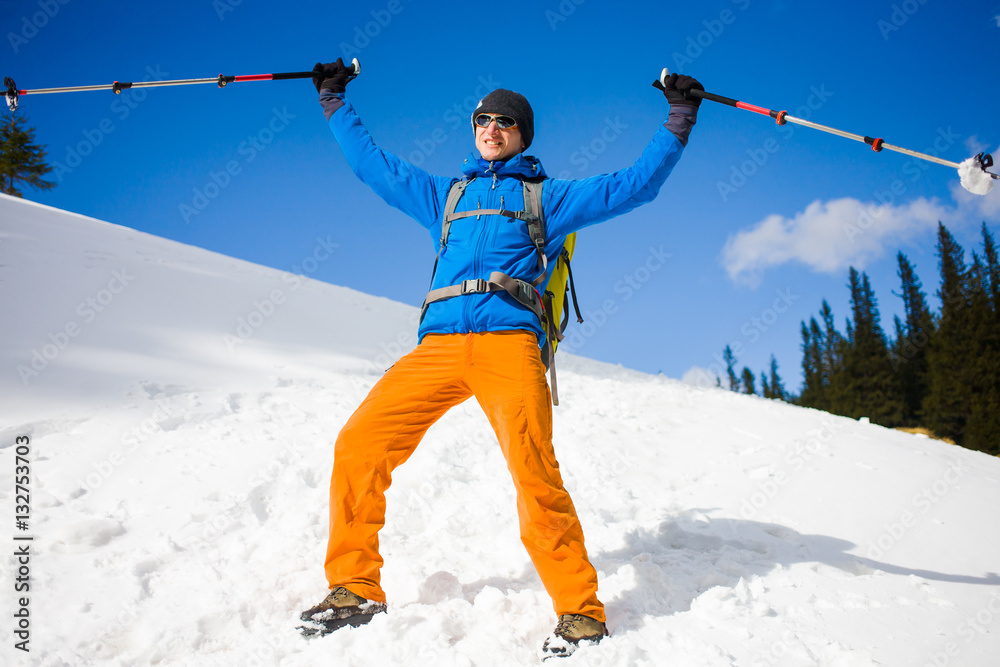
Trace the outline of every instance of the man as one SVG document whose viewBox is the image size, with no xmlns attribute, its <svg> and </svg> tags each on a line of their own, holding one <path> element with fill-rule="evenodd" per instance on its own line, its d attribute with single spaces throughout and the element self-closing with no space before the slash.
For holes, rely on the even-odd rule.
<svg viewBox="0 0 1000 667">
<path fill-rule="evenodd" d="M 427 227 L 439 250 L 430 293 L 421 318 L 418 347 L 388 370 L 341 431 L 336 444 L 331 484 L 330 533 L 325 569 L 331 592 L 320 604 L 303 613 L 304 632 L 324 634 L 345 625 L 361 625 L 387 608 L 379 576 L 378 532 L 385 521 L 385 494 L 394 468 L 410 456 L 429 427 L 453 406 L 474 395 L 494 428 L 516 488 L 521 539 L 553 603 L 559 623 L 542 650 L 551 655 L 568 655 L 582 641 L 600 641 L 607 633 L 604 608 L 597 596 L 597 573 L 588 558 L 579 519 L 563 484 L 553 450 L 551 401 L 541 354 L 547 335 L 529 303 L 532 291 L 544 292 L 546 267 L 554 264 L 567 235 L 583 227 L 615 217 L 653 199 L 680 156 L 696 117 L 699 98 L 686 98 L 686 90 L 703 87 L 693 78 L 673 75 L 660 87 L 670 103 L 670 114 L 633 167 L 580 181 L 544 180 L 541 200 L 545 232 L 544 252 L 536 248 L 524 222 L 517 216 L 525 207 L 524 179 L 546 179 L 539 160 L 523 154 L 533 141 L 533 109 L 521 94 L 497 88 L 482 99 L 472 115 L 476 151 L 461 165 L 466 181 L 447 235 L 442 236 L 444 211 L 455 178 L 433 176 L 376 147 L 344 93 L 354 71 L 339 61 L 316 66 L 314 79 L 328 122 L 354 172 L 383 199 Z M 523 284 L 526 298 L 514 298 Z"/>
</svg>

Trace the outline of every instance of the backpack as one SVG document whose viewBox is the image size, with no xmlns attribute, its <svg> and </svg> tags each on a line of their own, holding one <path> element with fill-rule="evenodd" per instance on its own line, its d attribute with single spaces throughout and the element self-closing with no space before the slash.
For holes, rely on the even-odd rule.
<svg viewBox="0 0 1000 667">
<path fill-rule="evenodd" d="M 558 405 L 554 354 L 568 324 L 570 294 L 578 322 L 583 323 L 578 304 L 570 264 L 575 247 L 576 233 L 568 235 L 560 252 L 544 295 L 539 293 L 538 286 L 544 283 L 548 273 L 548 261 L 544 252 L 545 240 L 544 214 L 541 203 L 543 179 L 523 179 L 525 209 L 521 212 L 496 209 L 479 209 L 456 213 L 457 204 L 471 180 L 465 179 L 455 182 L 449 191 L 444 210 L 440 246 L 432 274 L 432 285 L 438 259 L 447 245 L 451 225 L 454 220 L 472 216 L 497 214 L 525 222 L 538 258 L 539 276 L 531 283 L 511 277 L 501 271 L 493 271 L 488 280 L 478 279 L 464 281 L 460 284 L 434 289 L 428 292 L 421 309 L 421 321 L 429 304 L 461 295 L 504 291 L 537 316 L 548 341 L 541 351 L 541 358 L 550 375 L 550 382 L 553 405 Z"/>
</svg>

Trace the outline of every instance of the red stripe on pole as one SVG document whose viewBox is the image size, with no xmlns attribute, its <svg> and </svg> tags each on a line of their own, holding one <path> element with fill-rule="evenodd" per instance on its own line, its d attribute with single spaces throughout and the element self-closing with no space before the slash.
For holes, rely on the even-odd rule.
<svg viewBox="0 0 1000 667">
<path fill-rule="evenodd" d="M 262 74 L 260 75 L 246 75 L 234 76 L 234 82 L 249 81 L 273 80 L 273 74 Z"/>
<path fill-rule="evenodd" d="M 736 106 L 742 109 L 752 111 L 764 115 L 770 115 L 771 111 L 768 109 L 754 105 L 743 102 L 737 101 Z"/>
</svg>

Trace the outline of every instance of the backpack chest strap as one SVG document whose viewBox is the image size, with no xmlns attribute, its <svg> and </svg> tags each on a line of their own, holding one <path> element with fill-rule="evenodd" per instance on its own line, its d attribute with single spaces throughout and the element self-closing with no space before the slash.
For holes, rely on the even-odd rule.
<svg viewBox="0 0 1000 667">
<path fill-rule="evenodd" d="M 527 221 L 529 218 L 525 211 L 511 211 L 504 209 L 477 209 L 467 211 L 455 212 L 446 216 L 446 222 L 450 222 L 462 218 L 485 215 L 500 215 L 518 220 Z"/>
</svg>

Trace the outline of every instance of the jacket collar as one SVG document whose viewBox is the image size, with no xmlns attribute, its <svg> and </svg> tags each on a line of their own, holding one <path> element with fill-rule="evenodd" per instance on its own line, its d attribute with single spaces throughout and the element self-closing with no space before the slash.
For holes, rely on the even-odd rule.
<svg viewBox="0 0 1000 667">
<path fill-rule="evenodd" d="M 506 177 L 531 178 L 546 177 L 546 174 L 540 162 L 537 158 L 520 153 L 505 161 L 487 161 L 473 153 L 462 162 L 462 170 L 465 176 L 472 178 L 499 178 Z"/>
</svg>

